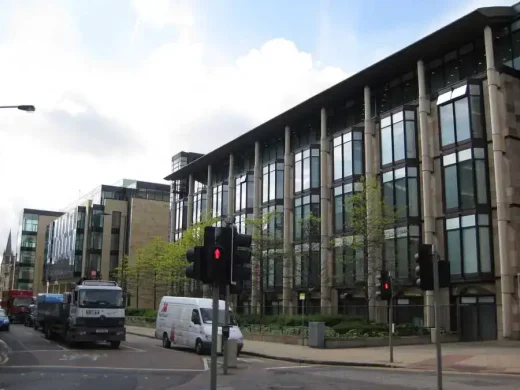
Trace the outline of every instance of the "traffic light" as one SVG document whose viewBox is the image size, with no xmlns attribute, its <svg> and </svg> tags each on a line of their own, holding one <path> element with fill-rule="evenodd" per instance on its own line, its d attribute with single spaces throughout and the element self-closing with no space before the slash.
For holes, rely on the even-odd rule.
<svg viewBox="0 0 520 390">
<path fill-rule="evenodd" d="M 383 270 L 376 278 L 376 298 L 383 300 L 387 300 L 387 301 L 392 299 L 392 291 L 391 278 L 388 271 Z"/>
<path fill-rule="evenodd" d="M 204 283 L 208 283 L 208 279 L 206 263 L 206 257 L 205 248 L 200 246 L 196 246 L 198 247 L 190 248 L 186 253 L 186 259 L 191 264 L 186 267 L 186 277 L 192 279 L 200 281 Z"/>
<path fill-rule="evenodd" d="M 417 265 L 415 270 L 416 278 L 417 276 L 416 283 L 423 291 L 434 290 L 433 270 L 433 265 L 432 244 L 420 244 L 418 253 L 415 256 L 416 261 Z"/>
<path fill-rule="evenodd" d="M 206 249 L 206 255 L 208 267 L 208 274 L 209 278 L 212 282 L 216 282 L 220 285 L 224 285 L 229 284 L 229 269 L 231 262 L 231 254 L 232 249 L 231 245 L 232 235 L 232 230 L 228 227 L 206 227 L 204 234 L 204 246 Z"/>
<path fill-rule="evenodd" d="M 231 265 L 230 283 L 233 287 L 234 292 L 238 292 L 244 281 L 251 279 L 251 254 L 252 236 L 247 234 L 242 234 L 238 232 L 236 228 L 233 228 L 233 257 Z"/>
</svg>

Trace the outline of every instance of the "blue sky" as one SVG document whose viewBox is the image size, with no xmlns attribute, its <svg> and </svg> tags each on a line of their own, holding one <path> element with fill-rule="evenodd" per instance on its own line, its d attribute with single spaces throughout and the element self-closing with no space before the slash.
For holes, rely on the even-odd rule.
<svg viewBox="0 0 520 390">
<path fill-rule="evenodd" d="M 30 115 L 19 112 L 3 112 L 0 116 L 0 142 L 4 147 L 0 157 L 0 181 L 9 184 L 9 191 L 0 191 L 0 247 L 6 239 L 9 229 L 17 230 L 19 212 L 23 207 L 60 210 L 99 184 L 111 184 L 124 177 L 159 182 L 170 170 L 171 156 L 182 150 L 205 153 L 407 45 L 480 6 L 511 5 L 513 0 L 439 0 L 435 1 L 389 0 L 129 0 L 0 0 L 0 104 L 36 104 L 37 111 Z"/>
</svg>

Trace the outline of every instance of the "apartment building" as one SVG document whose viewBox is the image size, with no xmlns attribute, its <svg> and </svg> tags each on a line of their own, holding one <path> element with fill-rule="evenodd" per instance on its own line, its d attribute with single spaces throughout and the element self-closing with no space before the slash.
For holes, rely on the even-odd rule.
<svg viewBox="0 0 520 390">
<path fill-rule="evenodd" d="M 138 249 L 144 247 L 155 237 L 161 237 L 168 241 L 169 205 L 170 185 L 153 183 L 124 179 L 113 185 L 100 185 L 66 209 L 62 216 L 48 224 L 46 231 L 45 263 L 43 267 L 42 280 L 48 287 L 50 292 L 61 292 L 67 288 L 68 283 L 75 282 L 81 277 L 85 276 L 119 280 L 118 275 L 114 275 L 114 270 L 122 263 L 124 256 L 128 256 L 130 265 L 135 264 L 135 254 Z M 138 303 L 132 301 L 132 292 L 128 290 L 129 304 L 136 306 Z M 140 302 L 140 306 L 147 305 L 149 302 Z"/>
<path fill-rule="evenodd" d="M 414 255 L 420 242 L 434 244 L 442 259 L 450 260 L 452 287 L 443 291 L 442 306 L 449 307 L 442 319 L 442 328 L 459 332 L 462 340 L 520 339 L 520 312 L 518 287 L 520 227 L 520 5 L 480 8 L 319 94 L 168 175 L 167 180 L 188 182 L 187 187 L 178 191 L 176 205 L 186 204 L 187 223 L 176 220 L 171 230 L 180 231 L 199 218 L 204 208 L 217 216 L 233 215 L 240 230 L 245 232 L 244 220 L 277 209 L 282 215 L 273 226 L 283 234 L 285 248 L 292 248 L 297 255 L 280 263 L 264 261 L 263 266 L 272 268 L 259 297 L 259 276 L 252 274 L 252 289 L 242 303 L 256 309 L 260 305 L 289 313 L 298 307 L 300 293 L 306 293 L 305 304 L 319 307 L 322 312 L 352 312 L 348 309 L 365 305 L 365 296 L 358 286 L 359 276 L 344 271 L 356 268 L 356 264 L 345 264 L 344 259 L 352 259 L 351 236 L 343 200 L 356 189 L 360 177 L 376 177 L 380 183 L 385 201 L 392 207 L 405 210 L 393 226 L 388 226 L 383 253 L 383 266 L 391 270 L 401 285 L 394 302 L 394 306 L 431 306 L 432 296 L 416 288 L 414 278 Z M 308 217 L 312 213 L 320 216 L 319 233 L 310 242 L 302 242 L 302 231 L 296 220 Z M 409 311 L 410 318 L 429 322 L 431 310 Z"/>
</svg>

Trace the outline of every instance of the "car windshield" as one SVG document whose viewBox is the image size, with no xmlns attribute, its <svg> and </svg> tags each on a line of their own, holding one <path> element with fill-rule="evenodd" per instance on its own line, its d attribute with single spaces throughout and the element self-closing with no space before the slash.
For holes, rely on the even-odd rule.
<svg viewBox="0 0 520 390">
<path fill-rule="evenodd" d="M 213 313 L 212 309 L 201 309 L 202 321 L 205 323 L 212 323 L 213 316 L 212 313 Z M 220 325 L 224 325 L 225 321 L 225 310 L 219 310 L 218 317 L 218 324 Z M 231 325 L 237 325 L 237 322 L 235 317 L 233 313 L 230 310 L 229 323 Z"/>
<path fill-rule="evenodd" d="M 102 290 L 91 289 L 87 290 L 81 290 L 79 293 L 79 307 L 102 308 L 122 308 L 124 303 L 123 300 L 123 295 L 122 291 L 118 290 Z"/>
<path fill-rule="evenodd" d="M 13 306 L 19 306 L 17 307 L 25 306 L 29 306 L 32 302 L 32 298 L 14 298 L 13 301 Z"/>
<path fill-rule="evenodd" d="M 0 309 L 0 317 L 5 317 L 6 315 L 4 310 L 2 309 Z"/>
</svg>

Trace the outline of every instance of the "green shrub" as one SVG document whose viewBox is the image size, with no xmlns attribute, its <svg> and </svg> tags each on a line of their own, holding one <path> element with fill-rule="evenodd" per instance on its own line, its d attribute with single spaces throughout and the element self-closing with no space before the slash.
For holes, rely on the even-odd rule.
<svg viewBox="0 0 520 390">
<path fill-rule="evenodd" d="M 333 329 L 339 334 L 343 335 L 345 334 L 366 335 L 366 337 L 376 337 L 381 333 L 388 332 L 388 327 L 386 324 L 368 323 L 364 323 L 360 321 L 344 321 L 334 326 Z"/>
<path fill-rule="evenodd" d="M 142 308 L 126 308 L 126 316 L 139 317 L 143 317 L 155 319 L 157 315 L 157 311 L 152 309 Z"/>
<path fill-rule="evenodd" d="M 412 324 L 400 324 L 395 327 L 395 334 L 398 336 L 406 336 L 425 335 L 429 334 L 429 330 L 426 328 L 416 326 Z"/>
</svg>

